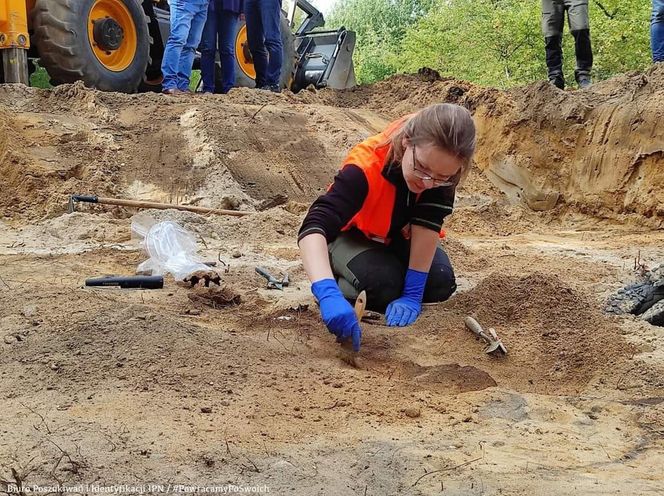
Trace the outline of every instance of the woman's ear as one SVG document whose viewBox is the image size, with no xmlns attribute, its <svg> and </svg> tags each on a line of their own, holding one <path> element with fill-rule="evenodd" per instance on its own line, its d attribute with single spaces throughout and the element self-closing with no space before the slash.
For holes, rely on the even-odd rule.
<svg viewBox="0 0 664 496">
<path fill-rule="evenodd" d="M 402 138 L 402 146 L 404 150 L 410 145 L 410 142 L 407 136 L 405 134 Z"/>
</svg>

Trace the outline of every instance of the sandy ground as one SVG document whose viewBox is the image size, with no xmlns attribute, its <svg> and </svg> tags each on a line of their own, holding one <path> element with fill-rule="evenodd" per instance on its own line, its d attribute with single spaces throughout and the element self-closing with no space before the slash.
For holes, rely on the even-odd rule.
<svg viewBox="0 0 664 496">
<path fill-rule="evenodd" d="M 539 84 L 505 93 L 453 81 L 407 75 L 354 91 L 274 95 L 240 88 L 227 95 L 181 97 L 101 94 L 74 84 L 49 91 L 0 86 L 0 327 L 0 491 L 21 481 L 29 485 L 265 485 L 274 494 L 504 494 L 664 494 L 664 330 L 630 317 L 605 315 L 602 310 L 607 297 L 647 268 L 664 262 L 664 233 L 662 229 L 664 72 L 658 68 L 599 84 L 593 91 L 561 93 Z M 353 367 L 322 325 L 299 259 L 295 237 L 308 203 L 323 191 L 348 148 L 396 116 L 435 101 L 456 101 L 472 108 L 481 134 L 477 166 L 460 192 L 444 245 L 456 268 L 460 289 L 449 302 L 427 306 L 417 324 L 403 330 L 366 322 L 359 368 Z M 195 234 L 203 260 L 217 261 L 224 289 L 186 288 L 169 278 L 163 291 L 92 290 L 82 287 L 85 277 L 133 273 L 146 256 L 129 229 L 135 210 L 83 205 L 74 214 L 66 214 L 67 196 L 73 192 L 253 210 L 244 218 L 203 216 L 175 211 L 148 211 L 154 218 L 175 220 Z M 467 314 L 496 329 L 510 352 L 506 358 L 489 356 L 462 323 Z M 254 267 L 289 273 L 292 283 L 285 291 L 268 290 Z M 261 211 L 262 206 L 283 194 L 287 203 Z"/>
</svg>

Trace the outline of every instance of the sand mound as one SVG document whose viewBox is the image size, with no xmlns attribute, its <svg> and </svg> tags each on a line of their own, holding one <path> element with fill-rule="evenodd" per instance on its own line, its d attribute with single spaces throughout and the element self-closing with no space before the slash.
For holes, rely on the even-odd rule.
<svg viewBox="0 0 664 496">
<path fill-rule="evenodd" d="M 348 149 L 363 138 L 380 130 L 391 119 L 435 102 L 455 102 L 472 110 L 479 130 L 476 163 L 484 175 L 471 177 L 461 192 L 470 195 L 486 195 L 559 217 L 571 212 L 661 227 L 664 217 L 664 132 L 660 124 L 664 105 L 664 68 L 655 66 L 645 73 L 628 74 L 596 85 L 589 90 L 562 92 L 543 82 L 505 92 L 451 79 L 440 79 L 429 73 L 397 76 L 375 84 L 348 90 L 276 94 L 239 88 L 228 95 L 196 96 L 168 99 L 156 94 L 136 95 L 103 94 L 78 85 L 63 85 L 51 91 L 3 87 L 0 91 L 0 112 L 23 112 L 13 120 L 3 120 L 13 130 L 3 135 L 3 154 L 0 159 L 5 189 L 14 193 L 2 199 L 3 211 L 31 218 L 62 213 L 68 193 L 88 193 L 223 207 L 253 209 L 261 201 L 281 195 L 307 204 L 325 189 Z M 31 154 L 20 152 L 29 146 Z"/>
<path fill-rule="evenodd" d="M 557 207 L 556 216 L 572 211 L 624 220 L 626 215 L 638 224 L 644 216 L 650 225 L 661 226 L 664 218 L 664 166 L 664 131 L 661 126 L 664 110 L 664 68 L 659 64 L 644 73 L 630 73 L 599 83 L 585 91 L 561 91 L 544 82 L 506 91 L 482 88 L 455 79 L 431 77 L 429 72 L 418 75 L 400 75 L 372 85 L 339 92 L 321 91 L 321 97 L 327 104 L 376 110 L 393 118 L 434 103 L 447 102 L 460 104 L 472 110 L 478 129 L 478 149 L 475 162 L 497 188 L 514 203 L 523 203 L 533 210 L 551 210 Z M 474 185 L 468 184 L 465 189 L 474 192 Z"/>
</svg>

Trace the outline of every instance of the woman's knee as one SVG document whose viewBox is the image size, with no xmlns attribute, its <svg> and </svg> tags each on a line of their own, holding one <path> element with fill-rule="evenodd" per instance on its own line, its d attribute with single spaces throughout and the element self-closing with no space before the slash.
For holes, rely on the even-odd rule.
<svg viewBox="0 0 664 496">
<path fill-rule="evenodd" d="M 348 263 L 348 269 L 355 277 L 355 282 L 358 291 L 365 290 L 367 294 L 367 308 L 374 311 L 383 312 L 389 303 L 401 296 L 405 270 L 396 259 L 379 252 L 371 251 L 360 254 Z"/>
<path fill-rule="evenodd" d="M 423 301 L 428 303 L 445 301 L 450 298 L 457 288 L 454 271 L 450 265 L 433 265 L 430 271 L 425 289 Z"/>
</svg>

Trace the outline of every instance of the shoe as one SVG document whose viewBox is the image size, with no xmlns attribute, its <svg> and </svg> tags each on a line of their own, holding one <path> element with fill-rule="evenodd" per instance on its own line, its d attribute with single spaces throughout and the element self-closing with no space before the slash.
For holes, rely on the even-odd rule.
<svg viewBox="0 0 664 496">
<path fill-rule="evenodd" d="M 576 80 L 580 89 L 585 89 L 591 86 L 592 84 L 592 80 L 590 74 L 584 73 L 577 73 L 576 76 Z"/>
<path fill-rule="evenodd" d="M 553 84 L 553 85 L 562 90 L 564 90 L 565 86 L 565 84 L 564 77 L 562 73 L 555 73 L 553 74 L 549 74 L 549 83 Z"/>
<path fill-rule="evenodd" d="M 275 93 L 281 93 L 281 89 L 279 85 L 264 85 L 258 88 L 265 91 L 269 91 Z"/>
<path fill-rule="evenodd" d="M 162 94 L 166 95 L 170 95 L 172 96 L 182 94 L 182 91 L 177 88 L 167 88 L 169 89 L 164 89 L 162 90 Z"/>
</svg>

